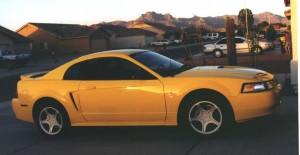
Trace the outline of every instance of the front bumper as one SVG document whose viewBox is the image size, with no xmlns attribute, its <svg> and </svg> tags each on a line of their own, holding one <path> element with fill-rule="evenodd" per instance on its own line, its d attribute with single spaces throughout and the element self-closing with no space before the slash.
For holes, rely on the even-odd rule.
<svg viewBox="0 0 300 155">
<path fill-rule="evenodd" d="M 241 122 L 254 118 L 271 114 L 276 111 L 281 104 L 281 97 L 279 93 L 273 90 L 263 92 L 255 93 L 251 93 L 241 94 L 237 97 L 231 98 L 232 108 L 233 108 L 236 122 Z"/>
</svg>

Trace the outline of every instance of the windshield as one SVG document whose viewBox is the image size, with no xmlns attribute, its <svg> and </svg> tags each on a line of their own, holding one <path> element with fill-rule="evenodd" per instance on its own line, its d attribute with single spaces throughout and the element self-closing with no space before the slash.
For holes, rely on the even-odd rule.
<svg viewBox="0 0 300 155">
<path fill-rule="evenodd" d="M 143 52 L 141 52 L 130 55 L 132 58 L 138 61 L 152 70 L 160 75 L 164 77 L 171 76 L 173 76 L 188 69 L 189 67 L 178 62 L 174 60 L 159 54 L 155 52 L 147 51 Z"/>
</svg>

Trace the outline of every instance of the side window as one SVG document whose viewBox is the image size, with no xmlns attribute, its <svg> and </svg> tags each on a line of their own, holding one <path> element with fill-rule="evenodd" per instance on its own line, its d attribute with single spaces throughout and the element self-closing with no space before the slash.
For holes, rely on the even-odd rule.
<svg viewBox="0 0 300 155">
<path fill-rule="evenodd" d="M 227 44 L 227 39 L 221 39 L 220 41 L 215 44 Z"/>
<path fill-rule="evenodd" d="M 131 62 L 124 59 L 118 58 L 97 58 L 99 59 L 86 60 L 88 61 L 81 62 L 70 67 L 66 72 L 64 76 L 64 80 L 147 80 L 156 79 L 153 75 L 149 73 L 140 67 Z"/>
<path fill-rule="evenodd" d="M 82 75 L 80 73 L 80 68 L 82 68 L 84 64 L 84 62 L 80 62 L 82 63 L 78 63 L 70 67 L 69 68 L 64 75 L 63 79 L 66 80 L 82 80 Z"/>
<path fill-rule="evenodd" d="M 235 43 L 244 43 L 244 40 L 240 38 L 235 38 Z"/>
</svg>

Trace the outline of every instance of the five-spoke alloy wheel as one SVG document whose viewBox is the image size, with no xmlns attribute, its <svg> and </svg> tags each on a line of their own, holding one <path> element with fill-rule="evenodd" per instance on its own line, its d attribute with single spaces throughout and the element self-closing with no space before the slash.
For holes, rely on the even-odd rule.
<svg viewBox="0 0 300 155">
<path fill-rule="evenodd" d="M 35 115 L 35 122 L 38 127 L 41 131 L 41 132 L 47 136 L 52 136 L 50 137 L 61 135 L 70 125 L 68 116 L 66 112 L 63 107 L 56 103 L 46 103 L 42 106 L 41 106 L 36 110 Z"/>
<path fill-rule="evenodd" d="M 211 95 L 205 94 L 199 94 L 185 99 L 180 107 L 178 115 L 178 125 L 188 133 L 192 133 L 201 136 L 209 137 L 218 135 L 222 133 L 228 129 L 233 121 L 233 114 L 230 105 L 227 100 L 227 99 L 223 97 L 218 94 L 211 93 Z"/>
<path fill-rule="evenodd" d="M 204 135 L 208 135 L 218 131 L 218 130 L 222 124 L 222 113 L 219 107 L 215 104 L 209 101 L 201 101 L 196 103 L 190 108 L 188 116 L 189 116 L 189 122 L 192 128 L 197 132 Z"/>
<path fill-rule="evenodd" d="M 53 135 L 58 134 L 61 130 L 64 124 L 63 125 L 63 120 L 61 115 L 59 111 L 52 107 L 46 107 L 40 112 L 39 119 L 39 123 L 40 127 L 45 133 L 49 135 Z"/>
</svg>

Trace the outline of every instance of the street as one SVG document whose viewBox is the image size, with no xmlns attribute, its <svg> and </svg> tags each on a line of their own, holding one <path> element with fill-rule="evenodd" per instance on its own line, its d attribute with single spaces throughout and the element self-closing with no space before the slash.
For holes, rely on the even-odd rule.
<svg viewBox="0 0 300 155">
<path fill-rule="evenodd" d="M 34 124 L 21 121 L 16 119 L 12 111 L 11 104 L 11 99 L 15 92 L 19 74 L 14 75 L 0 79 L 0 142 L 0 154 L 98 154 L 126 154 L 134 155 L 147 154 L 152 155 L 159 154 L 166 155 L 170 154 L 187 155 L 225 154 L 232 155 L 239 154 L 248 155 L 259 154 L 294 155 L 298 155 L 298 96 L 285 94 L 282 100 L 282 105 L 278 111 L 270 116 L 259 118 L 234 125 L 231 129 L 224 134 L 217 137 L 211 138 L 196 137 L 187 133 L 183 132 L 176 127 L 73 127 L 67 134 L 62 137 L 56 138 L 47 138 L 40 134 Z M 164 54 L 171 55 L 174 59 L 182 58 L 188 50 L 173 49 Z M 197 54 L 197 44 L 190 47 L 192 52 Z"/>
</svg>

